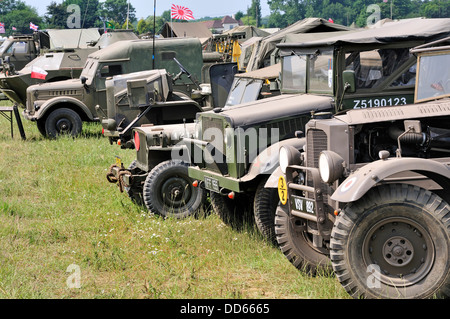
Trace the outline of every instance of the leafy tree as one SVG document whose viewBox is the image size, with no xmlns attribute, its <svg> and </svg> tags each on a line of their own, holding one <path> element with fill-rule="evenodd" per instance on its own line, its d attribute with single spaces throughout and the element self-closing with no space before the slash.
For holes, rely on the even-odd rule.
<svg viewBox="0 0 450 319">
<path fill-rule="evenodd" d="M 5 23 L 5 35 L 8 36 L 13 33 L 12 28 L 13 26 L 18 30 L 14 32 L 25 34 L 29 34 L 33 32 L 30 28 L 30 21 L 37 25 L 43 30 L 44 26 L 42 17 L 40 17 L 35 8 L 33 8 L 27 5 L 22 1 L 18 0 L 4 0 L 0 2 L 0 8 L 1 22 Z"/>
<path fill-rule="evenodd" d="M 122 24 L 126 22 L 128 9 L 128 0 L 106 0 L 103 4 L 99 15 L 108 20 L 113 19 L 122 25 Z M 137 20 L 136 19 L 135 8 L 129 3 L 129 21 L 133 22 Z"/>
<path fill-rule="evenodd" d="M 98 0 L 66 0 L 59 4 L 53 2 L 47 7 L 47 11 L 44 17 L 47 23 L 49 28 L 69 28 L 67 20 L 73 13 L 70 9 L 68 12 L 68 7 L 73 4 L 78 5 L 80 9 L 79 14 L 80 12 L 80 27 L 83 28 L 102 27 L 102 24 L 99 17 L 99 9 L 100 5 Z"/>
<path fill-rule="evenodd" d="M 47 27 L 50 28 L 54 29 L 59 28 L 64 28 L 67 24 L 67 13 L 66 8 L 62 3 L 60 4 L 56 4 L 58 3 L 52 1 L 47 7 L 47 11 L 45 15 L 44 14 L 44 19 L 47 24 Z"/>
<path fill-rule="evenodd" d="M 99 10 L 101 7 L 99 0 L 63 0 L 63 4 L 67 7 L 72 4 L 76 4 L 80 7 L 81 19 L 81 27 L 84 28 L 100 27 L 102 24 L 99 15 Z M 70 11 L 66 15 L 70 15 Z"/>
<path fill-rule="evenodd" d="M 235 15 L 235 18 L 238 22 L 244 15 L 244 13 L 242 11 L 238 11 Z"/>
<path fill-rule="evenodd" d="M 256 27 L 258 27 L 260 26 L 261 14 L 261 9 L 260 0 L 252 0 L 252 3 L 250 7 L 247 11 L 247 15 L 254 18 L 256 22 Z"/>
</svg>

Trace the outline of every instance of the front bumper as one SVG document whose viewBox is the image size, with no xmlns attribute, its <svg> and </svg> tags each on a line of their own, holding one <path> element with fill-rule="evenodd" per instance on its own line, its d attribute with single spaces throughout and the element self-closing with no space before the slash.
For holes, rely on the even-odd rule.
<svg viewBox="0 0 450 319">
<path fill-rule="evenodd" d="M 202 186 L 211 191 L 219 193 L 226 193 L 230 191 L 239 192 L 244 191 L 243 183 L 238 179 L 230 177 L 226 177 L 218 173 L 213 172 L 209 170 L 198 168 L 200 167 L 189 167 L 188 169 L 189 175 L 192 179 L 200 181 Z"/>
</svg>

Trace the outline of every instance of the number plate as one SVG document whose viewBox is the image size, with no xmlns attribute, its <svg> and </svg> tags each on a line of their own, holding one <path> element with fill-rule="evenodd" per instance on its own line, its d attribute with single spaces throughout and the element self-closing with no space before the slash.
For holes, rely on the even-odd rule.
<svg viewBox="0 0 450 319">
<path fill-rule="evenodd" d="M 205 176 L 205 188 L 212 191 L 219 193 L 220 189 L 219 188 L 219 181 L 216 179 L 209 177 Z"/>
<path fill-rule="evenodd" d="M 295 210 L 310 214 L 315 215 L 316 204 L 314 200 L 292 195 L 291 199 L 292 207 Z"/>
</svg>

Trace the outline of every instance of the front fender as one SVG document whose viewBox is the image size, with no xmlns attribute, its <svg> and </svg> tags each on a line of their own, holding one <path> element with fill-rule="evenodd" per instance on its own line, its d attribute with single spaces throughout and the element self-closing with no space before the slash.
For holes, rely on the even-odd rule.
<svg viewBox="0 0 450 319">
<path fill-rule="evenodd" d="M 406 172 L 414 172 L 425 176 L 438 183 L 443 180 L 450 181 L 450 169 L 447 165 L 431 159 L 413 158 L 390 158 L 385 160 L 379 160 L 368 164 L 358 169 L 343 181 L 331 197 L 332 200 L 345 203 L 353 202 L 361 198 L 368 191 L 377 184 L 384 181 L 387 178 L 395 174 Z"/>
<path fill-rule="evenodd" d="M 63 97 L 56 97 L 46 101 L 40 106 L 39 110 L 35 112 L 34 117 L 37 121 L 38 120 L 46 116 L 47 112 L 52 109 L 55 105 L 60 104 L 69 104 L 73 105 L 86 115 L 87 118 L 92 121 L 94 120 L 94 116 L 92 112 L 84 103 L 79 100 L 75 98 L 65 96 Z"/>
<path fill-rule="evenodd" d="M 306 143 L 306 138 L 290 138 L 271 145 L 262 152 L 255 158 L 251 164 L 248 172 L 241 180 L 244 182 L 250 181 L 262 174 L 272 175 L 275 174 L 272 179 L 270 176 L 268 180 L 273 180 L 276 178 L 277 181 L 276 186 L 273 182 L 265 185 L 266 188 L 278 188 L 278 183 L 279 173 L 282 171 L 277 169 L 279 166 L 279 151 L 282 146 L 292 146 L 299 150 L 303 148 Z"/>
</svg>

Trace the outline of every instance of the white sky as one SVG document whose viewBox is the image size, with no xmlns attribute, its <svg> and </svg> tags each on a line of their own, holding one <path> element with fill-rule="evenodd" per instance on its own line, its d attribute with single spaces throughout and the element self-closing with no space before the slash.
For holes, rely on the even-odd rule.
<svg viewBox="0 0 450 319">
<path fill-rule="evenodd" d="M 156 15 L 159 16 L 165 11 L 170 10 L 171 5 L 174 4 L 187 7 L 192 10 L 195 18 L 201 18 L 205 16 L 216 17 L 228 15 L 230 16 L 241 10 L 245 14 L 248 8 L 251 4 L 251 0 L 214 0 L 210 1 L 200 0 L 174 0 L 172 1 L 156 0 Z M 153 16 L 154 10 L 154 0 L 129 0 L 131 4 L 136 10 L 136 15 L 138 19 L 142 17 L 145 18 L 149 16 Z M 53 1 L 57 3 L 62 3 L 62 0 L 41 0 L 37 1 L 29 0 L 22 0 L 27 4 L 37 9 L 39 14 L 43 16 L 46 11 L 47 6 Z M 270 11 L 266 0 L 261 0 L 261 12 L 263 17 L 269 15 Z"/>
</svg>

